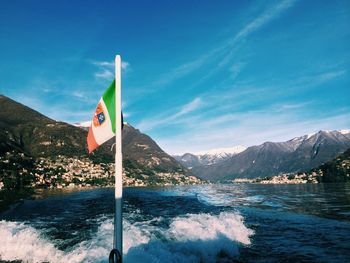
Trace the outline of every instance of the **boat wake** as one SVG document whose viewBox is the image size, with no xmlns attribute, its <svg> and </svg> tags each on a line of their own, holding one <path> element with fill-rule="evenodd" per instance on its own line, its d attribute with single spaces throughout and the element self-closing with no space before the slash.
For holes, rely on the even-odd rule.
<svg viewBox="0 0 350 263">
<path fill-rule="evenodd" d="M 126 219 L 123 224 L 124 245 L 123 252 L 125 262 L 202 262 L 229 261 L 239 255 L 238 249 L 240 245 L 250 245 L 250 237 L 255 233 L 244 225 L 244 219 L 240 214 L 229 212 L 223 212 L 217 215 L 205 214 L 187 214 L 183 216 L 173 218 L 169 224 L 158 224 L 165 219 L 161 217 L 146 221 L 132 222 Z M 106 262 L 110 251 L 113 238 L 113 220 L 102 216 L 97 222 L 98 226 L 97 230 L 89 239 L 85 240 L 66 250 L 57 249 L 58 244 L 65 240 L 51 240 L 44 229 L 35 228 L 24 222 L 0 221 L 0 235 L 2 240 L 0 248 L 0 260 L 19 260 L 26 262 Z"/>
</svg>

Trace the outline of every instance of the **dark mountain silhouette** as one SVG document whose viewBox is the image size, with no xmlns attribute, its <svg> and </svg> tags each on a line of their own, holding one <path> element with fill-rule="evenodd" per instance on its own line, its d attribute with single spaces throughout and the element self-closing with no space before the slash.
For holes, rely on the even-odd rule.
<svg viewBox="0 0 350 263">
<path fill-rule="evenodd" d="M 318 177 L 320 181 L 325 183 L 334 182 L 349 182 L 350 180 L 350 148 L 342 154 L 338 156 L 334 159 L 312 170 L 311 172 L 315 172 L 318 174 L 322 173 L 322 176 Z"/>
<path fill-rule="evenodd" d="M 86 141 L 87 131 L 78 127 L 66 123 L 53 120 L 36 111 L 5 96 L 0 95 L 0 103 L 1 107 L 0 116 L 0 155 L 13 150 L 18 152 L 22 152 L 29 156 L 36 157 L 49 157 L 53 158 L 59 155 L 70 157 L 86 156 L 98 162 L 112 162 L 114 158 L 112 150 L 113 139 L 101 146 L 92 154 L 88 156 Z M 148 136 L 140 132 L 129 124 L 125 124 L 123 132 L 123 158 L 128 164 L 137 163 L 138 168 L 155 168 L 160 171 L 179 172 L 188 172 L 177 161 L 167 154 Z"/>
</svg>

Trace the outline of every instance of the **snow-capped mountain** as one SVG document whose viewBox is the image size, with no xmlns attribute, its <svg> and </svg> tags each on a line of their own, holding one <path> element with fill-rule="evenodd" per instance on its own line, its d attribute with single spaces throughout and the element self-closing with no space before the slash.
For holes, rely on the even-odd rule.
<svg viewBox="0 0 350 263">
<path fill-rule="evenodd" d="M 231 156 L 235 154 L 237 154 L 245 150 L 246 148 L 246 147 L 239 145 L 240 146 L 236 146 L 223 148 L 212 149 L 207 151 L 203 151 L 193 152 L 193 154 L 198 156 L 209 155 L 223 156 L 224 157 L 229 155 Z"/>
<path fill-rule="evenodd" d="M 173 156 L 176 160 L 186 167 L 191 169 L 192 168 L 197 166 L 206 165 L 210 165 L 215 164 L 228 159 L 237 154 L 245 150 L 247 148 L 243 146 L 235 146 L 233 147 L 223 148 L 219 148 L 206 151 L 202 151 L 191 153 L 186 153 L 182 155 L 177 155 Z"/>
<path fill-rule="evenodd" d="M 73 126 L 80 128 L 86 131 L 88 131 L 90 126 L 91 126 L 91 121 L 84 121 L 86 122 L 82 122 L 72 123 Z"/>
<path fill-rule="evenodd" d="M 209 166 L 197 166 L 192 169 L 193 173 L 200 177 L 214 181 L 238 178 L 251 178 L 268 176 L 272 176 L 282 172 L 292 172 L 305 171 L 318 166 L 326 162 L 331 160 L 350 148 L 350 130 L 319 131 L 315 133 L 297 137 L 285 142 L 266 142 L 260 145 L 250 147 L 226 160 Z"/>
<path fill-rule="evenodd" d="M 77 126 L 75 127 L 85 128 L 89 128 L 91 124 L 91 121 L 86 121 L 84 122 L 80 122 L 74 123 L 71 125 Z"/>
</svg>

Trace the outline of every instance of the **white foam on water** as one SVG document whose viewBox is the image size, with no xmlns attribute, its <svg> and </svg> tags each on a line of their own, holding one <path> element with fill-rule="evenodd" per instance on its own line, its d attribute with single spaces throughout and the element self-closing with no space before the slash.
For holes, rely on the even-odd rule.
<svg viewBox="0 0 350 263">
<path fill-rule="evenodd" d="M 239 255 L 238 250 L 239 243 L 246 245 L 250 245 L 250 238 L 254 233 L 252 230 L 246 227 L 242 216 L 234 213 L 223 212 L 218 215 L 202 214 L 188 214 L 184 216 L 174 218 L 168 229 L 164 229 L 161 239 L 151 239 L 147 244 L 133 248 L 130 248 L 129 252 L 125 255 L 125 262 L 206 262 L 214 262 L 218 261 L 218 256 L 222 255 L 228 260 L 235 258 Z"/>
<path fill-rule="evenodd" d="M 156 225 L 164 218 L 156 218 L 152 220 L 132 223 L 125 219 L 123 223 L 124 229 L 124 241 L 123 246 L 124 262 L 215 262 L 219 254 L 231 259 L 238 256 L 238 244 L 249 245 L 253 231 L 246 227 L 242 216 L 235 213 L 222 212 L 218 215 L 202 214 L 189 214 L 174 218 L 168 227 Z M 53 241 L 44 235 L 38 230 L 24 223 L 16 222 L 0 221 L 0 235 L 1 239 L 0 260 L 21 260 L 25 262 L 65 262 L 107 262 L 113 239 L 113 220 L 104 218 L 99 223 L 98 231 L 92 234 L 92 238 L 78 244 L 67 251 L 63 251 L 56 248 Z"/>
<path fill-rule="evenodd" d="M 14 222 L 9 222 L 2 220 L 0 223 L 0 235 L 1 239 L 0 252 L 0 260 L 21 260 L 29 262 L 41 262 L 50 261 L 54 258 L 62 258 L 64 255 L 64 253 L 56 249 L 53 244 L 41 237 L 39 232 L 35 229 L 22 223 Z"/>
<path fill-rule="evenodd" d="M 223 236 L 230 240 L 239 242 L 249 246 L 250 242 L 249 238 L 253 233 L 253 231 L 249 229 L 244 225 L 244 221 L 242 216 L 238 214 L 226 212 L 223 212 L 218 215 L 214 216 L 207 214 L 192 214 L 185 217 L 181 217 L 177 218 L 171 223 L 170 228 L 170 233 L 178 240 L 212 240 L 217 239 L 221 236 Z"/>
</svg>

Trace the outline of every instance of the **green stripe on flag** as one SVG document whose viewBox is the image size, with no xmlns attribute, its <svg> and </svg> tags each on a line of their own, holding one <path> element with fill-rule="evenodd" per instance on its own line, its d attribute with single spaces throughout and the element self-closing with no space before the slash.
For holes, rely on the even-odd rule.
<svg viewBox="0 0 350 263">
<path fill-rule="evenodd" d="M 115 123 L 115 81 L 114 79 L 112 83 L 109 87 L 105 92 L 102 97 L 103 100 L 107 108 L 111 122 L 113 134 L 116 130 Z"/>
</svg>

